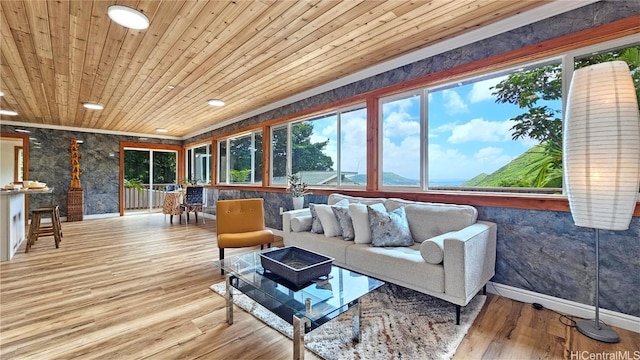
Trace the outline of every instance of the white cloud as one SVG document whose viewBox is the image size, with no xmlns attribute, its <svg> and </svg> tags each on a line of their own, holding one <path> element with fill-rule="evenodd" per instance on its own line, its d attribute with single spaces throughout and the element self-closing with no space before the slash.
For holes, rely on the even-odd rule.
<svg viewBox="0 0 640 360">
<path fill-rule="evenodd" d="M 448 142 L 454 144 L 466 143 L 472 141 L 497 142 L 512 141 L 510 129 L 514 124 L 513 120 L 499 121 L 487 121 L 481 118 L 476 118 L 467 123 L 455 126 L 452 131 L 452 135 L 448 138 Z"/>
<path fill-rule="evenodd" d="M 442 91 L 443 100 L 444 102 L 444 106 L 448 114 L 450 115 L 462 113 L 468 113 L 469 111 L 468 107 L 460 96 L 455 90 L 451 90 L 447 89 Z"/>
<path fill-rule="evenodd" d="M 500 76 L 502 77 L 493 78 L 481 81 L 475 82 L 469 94 L 469 100 L 471 103 L 475 103 L 487 100 L 495 100 L 495 96 L 491 95 L 492 91 L 490 88 L 494 86 L 503 80 L 507 78 L 507 76 Z"/>
<path fill-rule="evenodd" d="M 341 158 L 342 162 L 341 167 L 341 171 L 356 171 L 359 173 L 366 173 L 366 118 L 360 117 L 344 117 L 341 126 L 342 137 L 341 151 L 342 155 Z"/>
<path fill-rule="evenodd" d="M 394 112 L 389 114 L 385 118 L 383 124 L 384 130 L 384 135 L 389 137 L 402 136 L 406 136 L 415 135 L 420 133 L 420 126 L 419 119 L 412 119 L 410 114 L 405 112 Z"/>
<path fill-rule="evenodd" d="M 386 137 L 383 140 L 383 149 L 382 153 L 383 159 L 383 172 L 393 172 L 407 178 L 418 180 L 420 177 L 420 141 L 419 136 L 411 136 L 403 139 L 400 144 L 395 144 Z"/>
</svg>

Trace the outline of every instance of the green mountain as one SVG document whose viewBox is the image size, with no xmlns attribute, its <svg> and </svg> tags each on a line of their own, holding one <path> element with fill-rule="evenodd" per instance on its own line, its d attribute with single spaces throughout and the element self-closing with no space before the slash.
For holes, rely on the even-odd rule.
<svg viewBox="0 0 640 360">
<path fill-rule="evenodd" d="M 528 187 L 535 183 L 537 172 L 533 169 L 536 167 L 536 163 L 545 158 L 544 149 L 540 146 L 535 146 L 530 149 L 493 173 L 488 175 L 484 173 L 480 174 L 464 183 L 462 186 L 493 187 L 503 186 L 524 187 Z"/>
<path fill-rule="evenodd" d="M 482 174 L 477 175 L 473 178 L 463 183 L 463 186 L 482 186 L 480 185 L 485 178 L 491 175 L 484 173 L 480 173 Z"/>
</svg>

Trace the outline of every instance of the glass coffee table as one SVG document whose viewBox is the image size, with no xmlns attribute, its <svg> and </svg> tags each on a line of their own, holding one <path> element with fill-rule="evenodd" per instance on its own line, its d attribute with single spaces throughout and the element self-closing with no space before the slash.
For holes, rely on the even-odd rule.
<svg viewBox="0 0 640 360">
<path fill-rule="evenodd" d="M 384 284 L 382 281 L 333 265 L 330 274 L 298 287 L 275 275 L 263 269 L 261 265 L 260 252 L 252 252 L 215 261 L 215 265 L 226 272 L 226 311 L 228 324 L 233 324 L 233 296 L 230 288 L 235 288 L 293 326 L 293 359 L 304 359 L 304 335 L 352 308 L 352 333 L 355 341 L 359 341 L 359 332 L 360 312 L 359 299 Z"/>
</svg>

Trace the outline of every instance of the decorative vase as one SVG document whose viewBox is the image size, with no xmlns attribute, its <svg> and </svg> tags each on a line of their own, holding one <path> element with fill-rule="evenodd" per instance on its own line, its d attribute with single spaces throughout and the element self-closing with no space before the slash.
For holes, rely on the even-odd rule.
<svg viewBox="0 0 640 360">
<path fill-rule="evenodd" d="M 293 207 L 295 210 L 300 209 L 302 209 L 304 205 L 304 196 L 300 196 L 296 197 L 292 197 Z"/>
</svg>

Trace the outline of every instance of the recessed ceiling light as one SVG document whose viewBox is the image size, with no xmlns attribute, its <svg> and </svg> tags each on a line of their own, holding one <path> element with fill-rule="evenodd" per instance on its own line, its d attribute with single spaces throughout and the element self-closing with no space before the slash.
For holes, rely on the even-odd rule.
<svg viewBox="0 0 640 360">
<path fill-rule="evenodd" d="M 18 115 L 18 113 L 14 111 L 8 110 L 0 110 L 0 115 L 3 115 L 14 116 Z"/>
<path fill-rule="evenodd" d="M 105 108 L 101 105 L 96 103 L 92 103 L 86 102 L 87 103 L 83 103 L 83 106 L 88 109 L 95 110 L 101 110 Z"/>
<path fill-rule="evenodd" d="M 167 88 L 169 89 L 173 89 L 176 87 L 173 85 L 168 85 Z"/>
<path fill-rule="evenodd" d="M 157 127 L 156 132 L 165 133 L 169 132 L 168 131 L 167 129 L 163 128 L 158 128 Z"/>
<path fill-rule="evenodd" d="M 219 107 L 223 106 L 225 105 L 224 101 L 223 101 L 219 99 L 212 99 L 207 101 L 210 106 Z"/>
<path fill-rule="evenodd" d="M 15 129 L 16 132 L 23 133 L 30 133 L 30 131 L 25 129 Z"/>
<path fill-rule="evenodd" d="M 145 29 L 149 27 L 149 20 L 146 15 L 145 15 L 139 11 L 132 8 L 120 5 L 113 5 L 108 7 L 108 15 L 112 20 L 120 25 L 131 29 L 140 30 Z"/>
<path fill-rule="evenodd" d="M 4 96 L 4 92 L 2 91 L 0 91 L 0 97 Z"/>
</svg>

